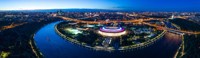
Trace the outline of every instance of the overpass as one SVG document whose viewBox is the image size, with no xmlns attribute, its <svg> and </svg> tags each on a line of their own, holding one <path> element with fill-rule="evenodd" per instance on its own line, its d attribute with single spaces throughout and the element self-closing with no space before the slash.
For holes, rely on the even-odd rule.
<svg viewBox="0 0 200 58">
<path fill-rule="evenodd" d="M 162 21 L 165 19 L 162 19 L 158 18 L 160 19 L 148 18 L 148 19 L 144 19 L 130 20 L 121 21 L 120 22 L 129 23 L 141 23 L 151 26 L 155 27 L 160 28 L 163 30 L 168 30 L 166 31 L 171 32 L 177 34 L 200 34 L 200 32 L 194 32 L 181 30 L 171 29 L 173 28 L 168 28 L 161 26 L 155 25 L 157 24 L 151 24 L 143 21 L 157 20 Z M 94 21 L 87 21 L 75 19 L 65 17 L 61 16 L 59 16 L 57 17 L 64 19 L 62 20 L 67 20 L 74 21 L 78 23 L 83 23 L 92 24 L 96 24 L 103 23 L 103 24 L 111 22 L 116 23 L 120 21 L 113 20 L 108 21 L 110 22 L 105 22 L 104 20 Z"/>
<path fill-rule="evenodd" d="M 170 28 L 162 27 L 164 26 L 159 26 L 155 24 L 149 24 L 151 23 L 142 22 L 147 25 L 152 26 L 159 28 L 161 28 L 163 30 L 168 30 L 166 31 L 178 34 L 200 34 L 200 32 L 193 32 L 189 31 L 179 30 Z"/>
<path fill-rule="evenodd" d="M 94 24 L 103 23 L 103 24 L 111 22 L 115 23 L 119 22 L 130 23 L 136 23 L 141 22 L 142 23 L 144 21 L 157 20 L 159 20 L 157 19 L 151 18 L 147 19 L 143 19 L 131 20 L 125 20 L 121 21 L 111 20 L 108 22 L 104 21 L 106 20 L 93 21 L 87 21 L 76 19 L 69 18 L 61 16 L 58 16 L 58 17 L 63 19 L 64 20 L 74 21 L 78 23 L 81 23 L 79 22 L 83 23 Z M 160 20 L 162 20 L 162 19 L 158 19 Z"/>
</svg>

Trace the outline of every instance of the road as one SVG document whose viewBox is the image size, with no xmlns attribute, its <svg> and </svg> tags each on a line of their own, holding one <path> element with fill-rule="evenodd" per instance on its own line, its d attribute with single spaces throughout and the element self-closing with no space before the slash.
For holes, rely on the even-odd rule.
<svg viewBox="0 0 200 58">
<path fill-rule="evenodd" d="M 27 22 L 23 23 L 19 23 L 17 24 L 13 23 L 7 26 L 4 26 L 0 28 L 0 31 L 8 29 L 15 28 L 15 27 L 23 25 L 27 23 Z"/>
<path fill-rule="evenodd" d="M 181 33 L 190 34 L 200 34 L 200 32 L 194 32 L 182 30 L 178 30 L 170 28 L 168 28 L 161 26 L 153 24 L 151 24 L 144 21 L 157 20 L 163 21 L 165 19 L 162 19 L 158 18 L 160 19 L 150 18 L 148 19 L 144 19 L 130 20 L 124 20 L 126 21 L 122 20 L 124 21 L 110 20 L 109 22 L 117 23 L 118 22 L 131 23 L 129 22 L 136 23 L 142 23 L 147 25 L 156 27 L 164 30 L 177 32 Z M 104 23 L 102 24 L 109 23 L 105 21 L 104 20 L 94 21 L 87 21 L 76 19 L 69 18 L 61 16 L 57 16 L 63 19 L 64 20 L 69 20 L 74 21 L 78 23 L 82 22 L 83 23 L 93 24 L 97 24 L 102 23 L 100 24 Z"/>
</svg>

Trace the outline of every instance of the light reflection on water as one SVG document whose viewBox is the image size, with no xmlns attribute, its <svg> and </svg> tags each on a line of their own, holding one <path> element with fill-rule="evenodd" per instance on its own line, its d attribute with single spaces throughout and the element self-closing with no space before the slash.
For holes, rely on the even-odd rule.
<svg viewBox="0 0 200 58">
<path fill-rule="evenodd" d="M 110 52 L 96 51 L 92 50 L 76 45 L 65 40 L 55 33 L 54 26 L 60 22 L 54 22 L 44 27 L 37 32 L 35 36 L 35 40 L 37 48 L 41 51 L 45 58 L 103 58 L 107 57 L 116 58 L 150 58 L 171 58 L 173 57 L 181 42 L 181 38 L 178 37 L 172 34 L 166 34 L 163 39 L 162 39 L 156 43 L 150 46 L 145 48 L 139 49 L 132 51 L 120 52 L 118 51 L 114 52 Z M 178 38 L 173 38 L 173 37 L 177 37 Z"/>
</svg>

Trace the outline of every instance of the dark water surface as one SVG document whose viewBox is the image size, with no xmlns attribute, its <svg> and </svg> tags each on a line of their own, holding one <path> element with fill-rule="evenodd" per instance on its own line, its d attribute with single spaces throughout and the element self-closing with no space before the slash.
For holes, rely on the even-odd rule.
<svg viewBox="0 0 200 58">
<path fill-rule="evenodd" d="M 128 51 L 122 52 L 121 51 L 109 52 L 97 51 L 91 50 L 87 48 L 85 48 L 81 46 L 76 45 L 65 40 L 57 34 L 56 33 L 54 27 L 57 24 L 61 22 L 55 22 L 50 24 L 49 24 L 40 29 L 35 35 L 35 37 L 34 39 L 36 43 L 37 48 L 39 49 L 44 56 L 46 58 L 172 58 L 176 52 L 181 42 L 181 38 L 176 39 L 172 38 L 168 38 L 171 36 L 166 36 L 167 34 L 160 40 L 154 44 L 145 48 L 136 49 L 132 51 Z"/>
</svg>

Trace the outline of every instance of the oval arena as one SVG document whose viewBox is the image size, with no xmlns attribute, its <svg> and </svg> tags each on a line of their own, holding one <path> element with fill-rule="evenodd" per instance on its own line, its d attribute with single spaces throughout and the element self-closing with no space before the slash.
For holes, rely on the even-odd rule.
<svg viewBox="0 0 200 58">
<path fill-rule="evenodd" d="M 126 33 L 125 29 L 121 27 L 101 27 L 99 31 L 97 32 L 100 34 L 104 36 L 108 36 L 112 37 L 119 36 L 127 34 Z"/>
</svg>

